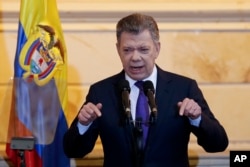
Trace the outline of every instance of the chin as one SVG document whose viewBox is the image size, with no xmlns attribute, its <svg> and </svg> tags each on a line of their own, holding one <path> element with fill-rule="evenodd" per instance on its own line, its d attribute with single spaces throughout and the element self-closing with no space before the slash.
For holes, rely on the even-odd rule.
<svg viewBox="0 0 250 167">
<path fill-rule="evenodd" d="M 142 80 L 147 77 L 140 75 L 130 75 L 131 78 L 135 80 Z"/>
</svg>

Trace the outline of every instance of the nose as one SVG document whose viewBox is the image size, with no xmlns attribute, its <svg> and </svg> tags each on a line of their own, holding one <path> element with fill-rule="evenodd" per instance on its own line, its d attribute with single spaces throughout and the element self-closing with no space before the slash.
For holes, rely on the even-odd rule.
<svg viewBox="0 0 250 167">
<path fill-rule="evenodd" d="M 139 52 L 136 50 L 134 50 L 132 54 L 132 60 L 135 61 L 141 60 L 141 56 Z"/>
</svg>

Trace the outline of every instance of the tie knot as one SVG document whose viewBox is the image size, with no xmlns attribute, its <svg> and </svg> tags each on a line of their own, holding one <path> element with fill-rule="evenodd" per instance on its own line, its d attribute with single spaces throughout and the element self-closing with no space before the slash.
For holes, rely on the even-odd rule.
<svg viewBox="0 0 250 167">
<path fill-rule="evenodd" d="M 134 84 L 141 90 L 143 90 L 143 81 L 138 81 Z"/>
</svg>

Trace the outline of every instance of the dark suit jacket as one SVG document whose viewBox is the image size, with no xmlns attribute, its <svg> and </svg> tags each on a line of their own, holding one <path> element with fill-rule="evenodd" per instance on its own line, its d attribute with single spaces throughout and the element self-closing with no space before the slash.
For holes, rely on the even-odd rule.
<svg viewBox="0 0 250 167">
<path fill-rule="evenodd" d="M 228 144 L 228 139 L 225 130 L 216 119 L 210 110 L 208 105 L 195 81 L 186 77 L 164 71 L 157 67 L 158 72 L 157 79 L 156 93 L 155 97 L 158 110 L 158 115 L 156 124 L 152 125 L 149 130 L 148 138 L 144 154 L 143 167 L 185 167 L 189 166 L 188 159 L 188 145 L 191 131 L 197 138 L 197 143 L 201 146 L 208 152 L 215 152 L 224 151 Z M 85 102 L 102 103 L 103 107 L 101 110 L 102 116 L 93 122 L 87 132 L 83 135 L 79 134 L 77 126 L 77 117 L 73 122 L 69 129 L 64 136 L 64 149 L 67 156 L 77 158 L 82 157 L 91 152 L 99 134 L 102 142 L 104 154 L 104 167 L 134 167 L 134 163 L 137 158 L 134 151 L 131 129 L 125 124 L 123 124 L 124 117 L 120 94 L 117 88 L 118 81 L 125 78 L 124 71 L 118 74 L 91 85 Z M 179 116 L 178 111 L 177 103 L 187 97 L 193 99 L 202 107 L 202 119 L 199 128 L 190 125 L 189 119 L 184 116 Z"/>
</svg>

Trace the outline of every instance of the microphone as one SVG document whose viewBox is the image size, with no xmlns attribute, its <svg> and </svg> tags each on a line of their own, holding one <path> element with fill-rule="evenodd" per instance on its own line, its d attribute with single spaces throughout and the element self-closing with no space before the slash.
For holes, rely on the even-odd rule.
<svg viewBox="0 0 250 167">
<path fill-rule="evenodd" d="M 126 117 L 130 120 L 131 116 L 130 100 L 129 99 L 130 88 L 129 83 L 127 80 L 121 80 L 119 83 L 119 89 L 121 93 L 122 98 L 122 102 L 124 109 Z"/>
<path fill-rule="evenodd" d="M 148 102 L 151 110 L 150 121 L 152 123 L 154 123 L 156 119 L 157 115 L 157 106 L 155 102 L 155 98 L 154 96 L 155 90 L 152 82 L 148 80 L 144 82 L 143 85 L 143 89 L 145 94 L 148 98 Z"/>
</svg>

